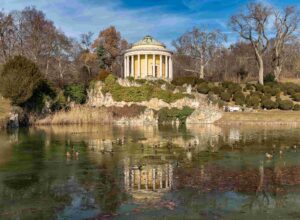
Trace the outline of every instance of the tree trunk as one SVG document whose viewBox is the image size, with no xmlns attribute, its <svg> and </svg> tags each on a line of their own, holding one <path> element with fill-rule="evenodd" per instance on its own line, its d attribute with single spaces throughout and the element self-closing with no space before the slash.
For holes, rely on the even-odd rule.
<svg viewBox="0 0 300 220">
<path fill-rule="evenodd" d="M 264 85 L 264 71 L 263 60 L 261 56 L 259 59 L 259 84 Z"/>
<path fill-rule="evenodd" d="M 202 79 L 204 78 L 204 65 L 202 64 L 201 63 L 200 68 L 199 78 Z"/>
<path fill-rule="evenodd" d="M 274 68 L 273 70 L 276 82 L 277 80 L 278 82 L 282 69 L 282 62 L 281 58 L 282 59 L 280 55 L 280 51 L 282 51 L 282 48 L 280 42 L 279 42 L 274 45 L 275 48 L 274 49 L 273 67 Z"/>
<path fill-rule="evenodd" d="M 264 68 L 262 55 L 260 54 L 256 48 L 255 49 L 256 59 L 258 64 L 259 70 L 259 81 L 258 79 L 259 84 L 264 85 Z"/>
<path fill-rule="evenodd" d="M 279 77 L 281 73 L 282 69 L 282 66 L 280 65 L 278 65 L 274 67 L 274 73 L 275 79 L 278 83 L 279 80 Z"/>
<path fill-rule="evenodd" d="M 49 66 L 49 60 L 47 60 L 46 67 L 46 71 L 45 75 L 48 76 Z"/>
</svg>

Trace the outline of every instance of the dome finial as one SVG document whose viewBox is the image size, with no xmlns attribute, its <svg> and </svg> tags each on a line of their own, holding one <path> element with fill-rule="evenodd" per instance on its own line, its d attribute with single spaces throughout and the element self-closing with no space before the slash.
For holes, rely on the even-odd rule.
<svg viewBox="0 0 300 220">
<path fill-rule="evenodd" d="M 156 40 L 150 35 L 145 35 L 143 39 L 135 43 L 134 46 L 143 45 L 153 45 L 165 47 L 166 46 L 162 43 Z"/>
</svg>

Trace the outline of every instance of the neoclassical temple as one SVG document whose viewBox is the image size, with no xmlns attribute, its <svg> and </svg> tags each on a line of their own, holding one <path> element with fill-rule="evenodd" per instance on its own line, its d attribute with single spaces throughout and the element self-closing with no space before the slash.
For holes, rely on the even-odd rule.
<svg viewBox="0 0 300 220">
<path fill-rule="evenodd" d="M 134 77 L 136 79 L 157 79 L 172 80 L 173 78 L 172 53 L 172 52 L 168 50 L 164 44 L 156 40 L 150 36 L 145 36 L 143 39 L 133 44 L 132 48 L 125 51 L 124 58 L 124 78 L 130 77 Z"/>
</svg>

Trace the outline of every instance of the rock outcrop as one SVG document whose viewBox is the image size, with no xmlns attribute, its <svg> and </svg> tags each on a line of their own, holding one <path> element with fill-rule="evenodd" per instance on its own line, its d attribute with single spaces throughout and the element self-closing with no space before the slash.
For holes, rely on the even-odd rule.
<svg viewBox="0 0 300 220">
<path fill-rule="evenodd" d="M 145 111 L 138 116 L 136 117 L 122 117 L 118 119 L 114 119 L 113 123 L 116 124 L 134 125 L 156 125 L 158 120 L 156 114 L 155 116 L 155 112 L 151 109 L 147 108 Z"/>
<path fill-rule="evenodd" d="M 88 100 L 87 105 L 91 107 L 121 107 L 135 105 L 145 106 L 146 110 L 137 117 L 130 118 L 124 117 L 114 120 L 114 123 L 121 124 L 157 124 L 157 119 L 153 110 L 157 111 L 163 108 L 175 108 L 182 109 L 185 105 L 196 110 L 187 119 L 187 124 L 200 123 L 212 123 L 218 120 L 222 117 L 222 112 L 216 107 L 207 104 L 207 100 L 205 96 L 198 93 L 193 93 L 191 87 L 187 86 L 187 93 L 192 95 L 194 97 L 185 97 L 176 101 L 172 103 L 168 103 L 156 98 L 153 98 L 148 101 L 136 102 L 115 101 L 110 93 L 103 94 L 102 89 L 104 85 L 102 82 L 97 82 L 94 87 L 94 88 L 88 91 Z M 128 80 L 123 80 L 119 79 L 118 83 L 123 86 L 135 86 L 139 85 L 135 82 L 132 82 Z"/>
<path fill-rule="evenodd" d="M 218 120 L 222 117 L 222 113 L 216 108 L 212 106 L 207 107 L 209 108 L 197 109 L 186 119 L 186 123 L 188 124 L 192 124 L 209 123 L 213 123 Z"/>
</svg>

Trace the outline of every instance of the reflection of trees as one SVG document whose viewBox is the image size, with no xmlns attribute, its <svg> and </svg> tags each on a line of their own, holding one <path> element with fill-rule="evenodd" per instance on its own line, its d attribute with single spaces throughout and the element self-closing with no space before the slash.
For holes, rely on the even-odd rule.
<svg viewBox="0 0 300 220">
<path fill-rule="evenodd" d="M 284 194 L 290 193 L 291 188 L 286 188 L 285 186 L 300 186 L 300 166 L 296 166 L 286 167 L 278 165 L 274 167 L 264 167 L 262 162 L 258 168 L 258 169 L 251 168 L 240 170 L 231 170 L 215 165 L 208 165 L 190 169 L 180 168 L 175 169 L 174 175 L 178 177 L 178 178 L 174 184 L 177 189 L 181 189 L 185 187 L 189 187 L 196 188 L 205 193 L 212 192 L 229 192 L 229 191 L 246 194 L 251 198 L 248 202 L 248 206 L 250 208 L 264 205 L 268 206 L 274 200 L 278 206 L 282 206 L 284 201 L 282 199 Z"/>
<path fill-rule="evenodd" d="M 93 189 L 93 193 L 97 204 L 100 206 L 102 214 L 110 214 L 115 213 L 120 206 L 126 199 L 126 195 L 122 188 L 120 176 L 121 174 L 117 167 L 113 167 L 109 168 L 103 166 L 93 170 L 87 170 L 84 175 L 80 177 L 80 181 L 86 189 Z"/>
<path fill-rule="evenodd" d="M 182 168 L 177 168 L 175 174 L 178 175 L 179 179 L 176 183 L 176 187 L 191 186 L 198 186 L 203 191 L 229 191 L 233 190 L 238 192 L 249 193 L 258 193 L 263 191 L 275 194 L 281 194 L 286 193 L 288 189 L 282 187 L 285 185 L 293 186 L 300 185 L 300 166 L 282 167 L 280 169 L 271 167 L 264 167 L 262 165 L 257 169 L 245 169 L 241 171 L 232 170 L 226 169 L 216 165 L 206 165 L 205 167 L 188 169 Z"/>
<path fill-rule="evenodd" d="M 1 171 L 0 176 L 0 208 L 5 211 L 8 217 L 21 218 L 28 218 L 34 214 L 37 218 L 44 219 L 54 218 L 56 208 L 60 208 L 67 204 L 70 200 L 69 194 L 64 189 L 62 193 L 58 193 L 56 190 L 64 179 L 69 175 L 73 173 L 73 166 L 65 166 L 64 162 L 64 148 L 60 145 L 52 144 L 51 149 L 46 150 L 45 133 L 41 131 L 30 133 L 26 130 L 20 130 L 19 137 L 19 143 L 16 143 L 11 147 L 12 155 L 9 161 L 4 165 L 0 167 Z M 59 153 L 63 158 L 60 163 L 47 163 L 47 158 L 51 158 Z M 11 206 L 12 203 L 16 205 Z"/>
</svg>

